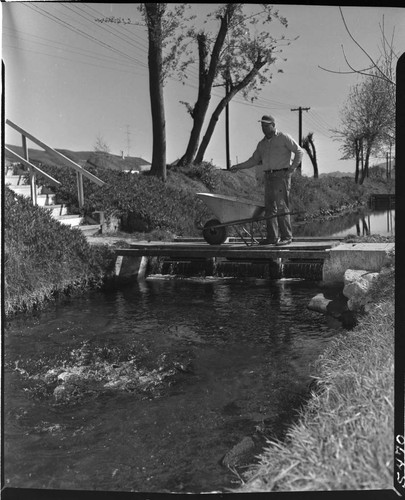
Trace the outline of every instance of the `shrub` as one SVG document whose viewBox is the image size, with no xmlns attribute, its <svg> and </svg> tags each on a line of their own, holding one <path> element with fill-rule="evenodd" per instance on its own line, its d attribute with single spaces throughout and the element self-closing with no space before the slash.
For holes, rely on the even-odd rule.
<svg viewBox="0 0 405 500">
<path fill-rule="evenodd" d="M 219 176 L 219 172 L 210 162 L 204 162 L 198 165 L 192 165 L 187 167 L 183 167 L 181 170 L 187 177 L 198 180 L 207 187 L 209 191 L 215 191 L 218 185 Z"/>
<path fill-rule="evenodd" d="M 90 215 L 95 211 L 100 210 L 104 211 L 106 216 L 124 217 L 124 222 L 129 219 L 137 222 L 131 230 L 148 231 L 155 229 L 164 230 L 179 234 L 195 233 L 194 220 L 198 219 L 199 211 L 199 205 L 194 193 L 184 191 L 180 185 L 169 182 L 165 183 L 157 177 L 145 174 L 132 174 L 91 166 L 86 169 L 106 182 L 101 188 L 84 177 L 84 186 L 85 200 L 83 211 L 84 215 Z M 43 166 L 46 171 L 62 182 L 62 187 L 56 190 L 57 199 L 67 201 L 71 206 L 73 211 L 78 211 L 78 206 L 76 178 L 71 172 L 61 171 L 59 167 Z"/>
</svg>

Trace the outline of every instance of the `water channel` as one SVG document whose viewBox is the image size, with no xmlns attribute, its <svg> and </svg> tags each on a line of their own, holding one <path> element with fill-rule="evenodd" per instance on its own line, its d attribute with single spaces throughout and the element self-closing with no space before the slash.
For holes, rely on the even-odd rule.
<svg viewBox="0 0 405 500">
<path fill-rule="evenodd" d="M 31 317 L 18 317 L 4 325 L 4 475 L 5 487 L 118 491 L 189 492 L 227 491 L 239 484 L 238 476 L 220 462 L 225 455 L 248 436 L 254 444 L 247 455 L 233 464 L 240 473 L 260 450 L 266 438 L 281 438 L 307 395 L 314 362 L 333 338 L 345 331 L 338 321 L 306 309 L 309 299 L 322 290 L 329 298 L 341 296 L 342 286 L 324 289 L 319 282 L 293 279 L 182 278 L 166 276 L 152 276 L 146 280 L 120 289 L 89 293 L 82 297 L 68 298 Z"/>
<path fill-rule="evenodd" d="M 305 236 L 344 237 L 348 235 L 361 236 L 375 235 L 386 236 L 391 236 L 395 234 L 395 209 L 379 210 L 367 210 L 361 209 L 361 210 L 349 213 L 345 215 L 322 221 L 322 224 L 317 219 L 313 221 L 297 227 L 293 234 L 296 236 Z"/>
</svg>

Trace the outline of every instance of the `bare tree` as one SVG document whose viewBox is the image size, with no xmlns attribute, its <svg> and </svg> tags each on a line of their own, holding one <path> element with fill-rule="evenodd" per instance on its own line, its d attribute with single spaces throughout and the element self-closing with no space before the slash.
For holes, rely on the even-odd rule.
<svg viewBox="0 0 405 500">
<path fill-rule="evenodd" d="M 190 30 L 189 35 L 195 39 L 198 47 L 199 65 L 199 86 L 197 100 L 193 106 L 189 103 L 183 102 L 193 120 L 193 125 L 186 150 L 178 164 L 183 165 L 202 162 L 207 147 L 211 138 L 220 115 L 226 106 L 239 91 L 246 99 L 250 94 L 253 101 L 261 86 L 270 80 L 269 66 L 276 61 L 276 52 L 281 50 L 277 48 L 278 43 L 285 38 L 278 40 L 269 34 L 268 28 L 264 31 L 258 33 L 259 18 L 262 25 L 267 25 L 272 19 L 278 19 L 284 27 L 288 22 L 275 11 L 273 6 L 265 4 L 260 4 L 260 11 L 256 11 L 248 15 L 243 12 L 245 4 L 227 3 L 212 12 L 211 16 L 220 22 L 216 34 L 202 30 L 196 31 Z M 200 145 L 199 142 L 201 133 L 210 102 L 213 87 L 219 85 L 226 87 L 225 95 L 213 112 L 205 134 Z"/>
<path fill-rule="evenodd" d="M 110 152 L 110 148 L 109 146 L 101 135 L 100 132 L 97 136 L 96 141 L 94 148 L 94 152 L 108 153 Z"/>
<path fill-rule="evenodd" d="M 355 159 L 355 183 L 358 184 L 363 172 L 363 138 L 360 131 L 352 130 L 347 124 L 345 127 L 340 130 L 335 130 L 335 139 L 343 143 L 340 149 L 343 153 L 342 160 L 347 160 L 353 158 Z"/>
<path fill-rule="evenodd" d="M 305 138 L 304 136 L 302 143 L 302 147 L 305 149 L 309 156 L 313 167 L 314 173 L 314 178 L 318 178 L 319 174 L 317 160 L 316 150 L 313 137 L 313 132 L 309 132 Z"/>
<path fill-rule="evenodd" d="M 379 154 L 387 143 L 387 137 L 391 137 L 392 130 L 395 129 L 395 107 L 393 110 L 391 97 L 387 91 L 387 81 L 379 78 L 365 78 L 363 82 L 353 87 L 341 113 L 342 128 L 335 131 L 337 140 L 344 141 L 341 149 L 345 154 L 344 158 L 356 158 L 356 181 L 362 184 L 368 175 L 370 156 Z M 358 176 L 359 163 L 361 166 L 361 175 Z"/>
</svg>

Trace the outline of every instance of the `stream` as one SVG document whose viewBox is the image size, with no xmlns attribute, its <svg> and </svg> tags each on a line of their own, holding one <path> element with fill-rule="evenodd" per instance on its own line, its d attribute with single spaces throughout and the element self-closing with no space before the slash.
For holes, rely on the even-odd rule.
<svg viewBox="0 0 405 500">
<path fill-rule="evenodd" d="M 155 276 L 119 290 L 90 293 L 82 297 L 65 299 L 33 317 L 20 317 L 6 323 L 4 334 L 4 484 L 11 487 L 116 491 L 179 492 L 225 492 L 240 485 L 238 477 L 247 463 L 251 463 L 267 439 L 281 439 L 307 394 L 313 371 L 312 364 L 334 336 L 343 330 L 337 321 L 307 309 L 308 302 L 320 289 L 319 283 L 301 280 L 215 279 L 172 279 L 162 276 Z M 222 458 L 247 438 L 252 445 L 243 456 L 229 456 L 225 465 Z M 330 298 L 341 295 L 341 286 L 325 290 Z"/>
</svg>

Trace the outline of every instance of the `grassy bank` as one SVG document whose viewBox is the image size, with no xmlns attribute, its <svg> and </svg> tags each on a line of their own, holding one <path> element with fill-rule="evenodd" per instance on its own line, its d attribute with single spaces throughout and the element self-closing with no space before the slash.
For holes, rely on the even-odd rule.
<svg viewBox="0 0 405 500">
<path fill-rule="evenodd" d="M 83 210 L 86 215 L 91 215 L 93 211 L 103 210 L 107 216 L 114 215 L 122 219 L 124 223 L 123 229 L 129 232 L 159 230 L 167 233 L 167 239 L 172 234 L 188 236 L 196 236 L 200 234 L 195 225 L 212 217 L 204 203 L 195 196 L 196 191 L 209 192 L 248 198 L 262 204 L 264 190 L 256 185 L 253 170 L 246 170 L 233 174 L 228 171 L 215 168 L 208 163 L 196 166 L 179 168 L 173 167 L 169 168 L 166 184 L 146 173 L 133 175 L 94 165 L 86 165 L 89 171 L 107 183 L 101 188 L 84 179 L 85 204 Z M 352 178 L 324 178 L 314 179 L 294 174 L 292 179 L 291 198 L 291 210 L 305 213 L 301 218 L 310 218 L 335 212 L 347 208 L 366 204 L 370 193 L 394 192 L 394 181 L 387 181 L 372 173 L 362 186 L 357 185 Z M 62 183 L 62 187 L 56 192 L 58 201 L 66 201 L 75 212 L 79 212 L 75 173 L 50 165 L 41 165 L 43 169 Z"/>
<path fill-rule="evenodd" d="M 106 247 L 91 248 L 81 230 L 62 225 L 50 216 L 49 212 L 40 207 L 33 207 L 31 201 L 21 196 L 16 196 L 6 186 L 4 201 L 4 295 L 3 299 L 4 311 L 7 316 L 24 311 L 31 311 L 42 306 L 59 295 L 79 293 L 91 287 L 101 286 L 106 276 L 112 271 L 114 263 L 113 253 Z"/>
<path fill-rule="evenodd" d="M 373 303 L 370 312 L 362 317 L 355 329 L 337 338 L 318 360 L 315 369 L 317 388 L 312 394 L 306 406 L 300 410 L 298 422 L 292 426 L 283 442 L 270 441 L 260 458 L 260 462 L 248 471 L 245 476 L 246 482 L 239 492 L 392 489 L 394 460 L 392 447 L 394 431 L 394 266 L 384 270 L 370 292 Z"/>
</svg>

